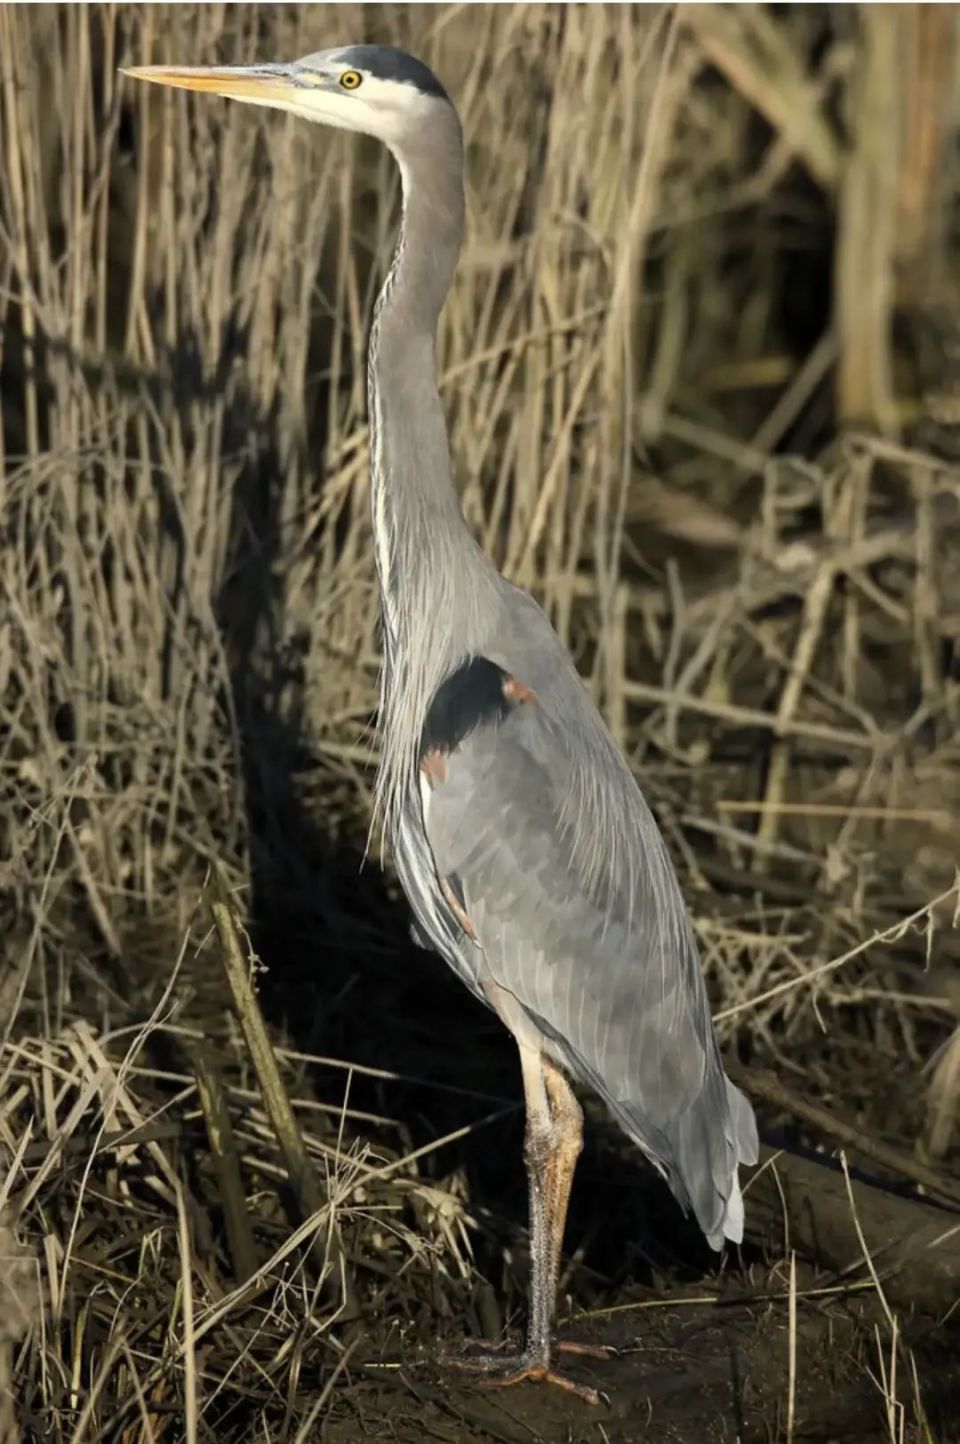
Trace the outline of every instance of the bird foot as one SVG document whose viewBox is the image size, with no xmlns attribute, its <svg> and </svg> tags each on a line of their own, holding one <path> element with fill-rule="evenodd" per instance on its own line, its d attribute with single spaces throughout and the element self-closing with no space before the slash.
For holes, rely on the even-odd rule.
<svg viewBox="0 0 960 1444">
<path fill-rule="evenodd" d="M 449 1357 L 443 1362 L 460 1369 L 483 1375 L 481 1382 L 484 1387 L 508 1387 L 527 1381 L 548 1383 L 563 1389 L 586 1403 L 594 1406 L 607 1401 L 606 1396 L 592 1387 L 581 1384 L 551 1367 L 548 1361 L 527 1352 L 516 1354 L 501 1352 L 504 1346 L 494 1344 L 490 1351 L 467 1356 Z M 558 1343 L 554 1346 L 560 1351 L 603 1360 L 614 1356 L 614 1351 L 588 1345 Z"/>
</svg>

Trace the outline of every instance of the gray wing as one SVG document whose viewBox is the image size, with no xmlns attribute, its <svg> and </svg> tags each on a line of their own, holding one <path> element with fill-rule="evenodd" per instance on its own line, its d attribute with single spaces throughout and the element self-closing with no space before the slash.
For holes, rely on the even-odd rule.
<svg viewBox="0 0 960 1444">
<path fill-rule="evenodd" d="M 723 1074 L 711 1024 L 696 946 L 676 880 L 653 817 L 604 730 L 599 736 L 592 812 L 603 805 L 603 788 L 626 788 L 636 833 L 602 868 L 585 867 L 570 803 L 582 757 L 575 757 L 567 726 L 513 677 L 496 667 L 506 697 L 502 705 L 468 709 L 479 723 L 466 733 L 454 726 L 423 789 L 423 824 L 439 880 L 466 933 L 460 951 L 479 950 L 483 971 L 515 999 L 573 1073 L 602 1094 L 625 1129 L 666 1174 L 682 1204 L 690 1203 L 714 1245 L 743 1228 L 736 1164 L 756 1154 L 753 1112 Z M 603 727 L 584 693 L 585 724 L 579 744 Z M 617 796 L 616 818 L 623 818 L 623 797 Z"/>
</svg>

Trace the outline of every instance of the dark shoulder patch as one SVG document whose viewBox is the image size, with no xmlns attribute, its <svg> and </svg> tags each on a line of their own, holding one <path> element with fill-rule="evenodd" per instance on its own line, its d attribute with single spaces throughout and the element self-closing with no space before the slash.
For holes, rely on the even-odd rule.
<svg viewBox="0 0 960 1444">
<path fill-rule="evenodd" d="M 510 679 L 508 673 L 486 658 L 473 656 L 439 686 L 428 710 L 421 738 L 421 756 L 432 750 L 448 753 L 453 751 L 468 734 L 484 724 L 500 722 L 510 712 L 510 703 L 505 689 Z"/>
<path fill-rule="evenodd" d="M 353 66 L 381 79 L 411 84 L 423 93 L 449 100 L 447 93 L 432 71 L 422 61 L 395 47 L 372 45 L 359 45 L 349 47 L 340 52 L 338 57 L 343 63 Z"/>
</svg>

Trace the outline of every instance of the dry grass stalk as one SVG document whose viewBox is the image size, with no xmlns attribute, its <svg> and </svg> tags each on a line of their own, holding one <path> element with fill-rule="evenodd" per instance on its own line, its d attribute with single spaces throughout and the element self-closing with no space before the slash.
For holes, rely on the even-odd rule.
<svg viewBox="0 0 960 1444">
<path fill-rule="evenodd" d="M 838 200 L 839 224 L 836 258 L 838 369 L 838 412 L 843 423 L 876 426 L 883 433 L 896 435 L 897 423 L 892 374 L 892 335 L 896 241 L 896 195 L 899 116 L 897 106 L 901 60 L 898 47 L 899 16 L 895 10 L 869 6 L 858 15 L 862 36 L 857 82 L 851 93 L 853 143 L 843 164 Z"/>
<path fill-rule="evenodd" d="M 21 1400 L 48 1398 L 48 1410 L 74 1409 L 69 1433 L 79 1441 L 101 1436 L 106 1421 L 129 1417 L 151 1437 L 176 1397 L 199 1431 L 230 1399 L 234 1375 L 242 1394 L 267 1372 L 289 1371 L 293 1382 L 302 1363 L 295 1352 L 278 1350 L 287 1337 L 322 1351 L 343 1310 L 324 1306 L 308 1264 L 317 1228 L 328 1239 L 342 1222 L 385 1215 L 393 1222 L 375 1249 L 368 1241 L 364 1256 L 393 1262 L 385 1266 L 386 1279 L 410 1280 L 422 1271 L 442 1288 L 448 1246 L 440 1216 L 441 1188 L 433 1186 L 434 1210 L 421 1214 L 416 1236 L 404 1222 L 407 1200 L 420 1186 L 415 1165 L 365 1171 L 360 1205 L 357 1147 L 339 1130 L 340 1153 L 328 1182 L 329 1205 L 291 1232 L 266 1200 L 274 1196 L 276 1141 L 272 1128 L 259 1128 L 253 1093 L 236 1085 L 245 1065 L 243 1048 L 226 1058 L 225 1097 L 246 1174 L 261 1181 L 251 1213 L 255 1246 L 263 1260 L 237 1288 L 210 1249 L 209 1218 L 223 1197 L 216 1169 L 188 1169 L 185 1158 L 202 1158 L 193 1145 L 197 1129 L 181 1116 L 194 1091 L 191 1075 L 155 1070 L 90 1035 L 83 1048 L 70 1030 L 42 1050 L 17 1046 L 14 1057 L 3 1056 L 30 1096 L 38 1097 L 50 1079 L 56 1142 L 31 1164 L 27 1162 L 28 1128 L 6 1179 L 21 1230 L 39 1241 L 47 1268 L 40 1347 L 29 1356 L 45 1365 L 41 1375 L 20 1375 L 15 1393 Z M 145 1129 L 114 1131 L 106 1152 L 102 1130 L 121 1077 L 150 1117 L 179 1116 L 177 1127 L 154 1139 Z M 310 1158 L 319 1157 L 326 1144 L 323 1117 L 295 1095 L 292 1106 Z M 36 1281 L 36 1260 L 20 1249 L 16 1266 L 4 1270 L 4 1286 Z M 69 1376 L 79 1369 L 73 1404 L 60 1403 L 55 1382 L 65 1366 Z M 108 1061 L 83 1090 L 92 1051 Z M 58 1126 L 61 1095 L 81 1101 Z M 25 1100 L 12 1097 L 8 1121 L 24 1117 Z M 298 1399 L 294 1419 L 310 1413 L 316 1399 Z M 78 1321 L 69 1303 L 79 1293 L 87 1298 Z M 448 1218 L 457 1216 L 455 1199 L 442 1205 Z M 11 1298 L 6 1295 L 5 1319 L 13 1326 Z M 384 1149 L 393 1123 L 383 1120 Z"/>
<path fill-rule="evenodd" d="M 8 1212 L 0 1208 L 0 1444 L 17 1444 L 19 1433 L 15 1409 L 17 1390 L 13 1364 L 14 1348 L 36 1323 L 40 1312 L 40 1295 L 36 1258 L 17 1241 Z"/>
<path fill-rule="evenodd" d="M 217 1173 L 219 1193 L 224 1213 L 224 1222 L 237 1281 L 242 1284 L 256 1272 L 258 1264 L 255 1240 L 246 1204 L 237 1148 L 222 1078 L 216 1065 L 203 1049 L 196 1049 L 195 1060 L 198 1099 L 203 1110 L 210 1150 Z"/>
<path fill-rule="evenodd" d="M 254 1066 L 272 1130 L 278 1141 L 301 1217 L 305 1220 L 326 1214 L 326 1237 L 317 1237 L 315 1249 L 327 1289 L 334 1293 L 346 1318 L 357 1316 L 356 1292 L 328 1200 L 324 1200 L 304 1143 L 253 988 L 252 976 L 258 962 L 248 944 L 246 954 L 241 947 L 239 922 L 226 902 L 214 899 L 209 905 L 220 942 L 222 960 L 236 1013 Z"/>
<path fill-rule="evenodd" d="M 789 1353 L 788 1390 L 785 1432 L 787 1444 L 793 1444 L 796 1419 L 797 1349 L 796 1339 L 797 1329 L 797 1298 L 796 1255 L 791 1251 L 789 1263 L 788 1302 L 788 1331 Z"/>
<path fill-rule="evenodd" d="M 876 1327 L 877 1354 L 880 1372 L 880 1383 L 886 1416 L 889 1444 L 903 1444 L 906 1424 L 906 1409 L 898 1396 L 897 1381 L 897 1364 L 903 1346 L 898 1318 L 891 1308 L 862 1231 L 845 1155 L 841 1151 L 841 1159 L 851 1212 L 864 1259 L 883 1309 L 889 1329 L 889 1357 L 885 1357 L 879 1327 Z"/>
</svg>

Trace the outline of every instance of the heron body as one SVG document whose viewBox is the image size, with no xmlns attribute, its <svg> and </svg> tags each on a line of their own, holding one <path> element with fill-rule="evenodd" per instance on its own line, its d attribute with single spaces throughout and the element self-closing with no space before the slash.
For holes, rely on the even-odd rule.
<svg viewBox="0 0 960 1444">
<path fill-rule="evenodd" d="M 399 240 L 375 313 L 369 352 L 372 517 L 382 617 L 381 760 L 377 791 L 399 877 L 414 914 L 418 936 L 441 954 L 469 988 L 497 1012 L 518 1043 L 526 1102 L 532 1269 L 529 1332 L 524 1354 L 508 1364 L 498 1355 L 482 1365 L 500 1382 L 540 1376 L 596 1398 L 552 1369 L 551 1323 L 568 1194 L 581 1141 L 581 1115 L 568 1076 L 594 1089 L 716 1247 L 742 1238 L 743 1210 L 737 1166 L 756 1160 L 757 1138 L 752 1109 L 725 1076 L 712 1027 L 696 944 L 676 877 L 654 818 L 549 620 L 532 598 L 499 575 L 466 526 L 453 483 L 435 367 L 436 324 L 455 269 L 463 232 L 463 154 L 459 119 L 441 84 L 421 62 L 388 47 L 358 46 L 318 53 L 291 64 L 204 70 L 149 66 L 134 75 L 286 109 L 332 125 L 376 135 L 392 149 L 401 170 L 404 201 Z"/>
</svg>

